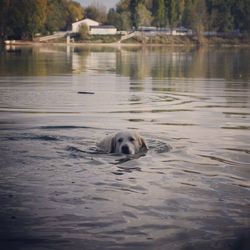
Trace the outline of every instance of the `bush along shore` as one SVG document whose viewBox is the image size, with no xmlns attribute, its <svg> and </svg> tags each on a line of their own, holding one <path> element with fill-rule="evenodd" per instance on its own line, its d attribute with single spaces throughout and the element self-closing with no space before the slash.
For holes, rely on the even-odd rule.
<svg viewBox="0 0 250 250">
<path fill-rule="evenodd" d="M 250 36 L 240 36 L 236 37 L 224 36 L 212 36 L 208 37 L 202 36 L 203 37 L 191 36 L 155 36 L 157 37 L 148 38 L 143 41 L 147 44 L 161 44 L 166 45 L 193 46 L 250 46 Z"/>
<path fill-rule="evenodd" d="M 121 35 L 93 35 L 81 40 L 79 36 L 71 38 L 69 43 L 66 38 L 62 38 L 58 39 L 50 40 L 46 42 L 39 42 L 39 40 L 29 41 L 31 40 L 15 40 L 5 41 L 5 45 L 27 45 L 58 44 L 83 45 L 99 45 L 97 44 L 106 45 L 120 45 L 124 46 L 128 45 L 141 46 L 217 46 L 226 47 L 235 46 L 250 47 L 250 35 L 232 36 L 214 36 L 206 37 L 208 36 L 199 37 L 192 35 L 187 36 L 159 35 L 152 36 L 140 35 L 135 36 L 125 40 L 121 40 Z"/>
<path fill-rule="evenodd" d="M 222 36 L 198 37 L 194 35 L 179 36 L 167 35 L 161 35 L 147 36 L 144 34 L 138 35 L 125 40 L 121 40 L 121 35 L 94 35 L 90 36 L 86 39 L 83 40 L 78 37 L 71 39 L 71 43 L 76 44 L 111 44 L 130 45 L 145 46 L 149 45 L 154 46 L 152 45 L 165 46 L 250 46 L 250 35 L 232 36 Z M 56 42 L 65 42 L 65 39 L 61 39 L 61 41 Z"/>
</svg>

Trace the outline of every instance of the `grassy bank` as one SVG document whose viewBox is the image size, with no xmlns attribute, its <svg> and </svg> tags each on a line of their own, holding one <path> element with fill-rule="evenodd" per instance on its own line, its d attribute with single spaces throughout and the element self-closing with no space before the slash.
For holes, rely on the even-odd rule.
<svg viewBox="0 0 250 250">
<path fill-rule="evenodd" d="M 205 46 L 228 47 L 232 47 L 236 46 L 243 47 L 250 47 L 250 36 L 232 37 L 220 37 L 216 36 L 212 37 L 203 37 L 199 39 L 195 36 L 159 36 L 135 36 L 126 40 L 120 42 L 121 35 L 96 35 L 90 36 L 84 40 L 80 40 L 79 37 L 75 37 L 71 42 L 71 45 L 106 45 L 113 46 L 117 45 L 122 46 L 171 46 L 180 46 L 184 47 L 197 46 Z M 23 45 L 27 44 L 29 45 L 34 44 L 38 45 L 47 44 L 66 44 L 66 38 L 61 38 L 45 42 L 19 41 L 15 41 L 15 44 L 11 45 Z"/>
<path fill-rule="evenodd" d="M 155 36 L 146 36 L 140 35 L 142 36 L 136 36 L 120 42 L 123 45 L 133 44 L 136 45 L 145 45 L 178 46 L 201 46 L 199 45 L 206 46 L 250 46 L 250 36 L 232 37 L 203 37 L 199 39 L 195 36 L 165 36 L 167 35 L 159 36 L 161 35 Z M 89 36 L 86 40 L 75 39 L 75 43 L 94 44 L 100 44 L 119 43 L 121 36 L 117 34 L 116 36 L 112 35 L 107 36 L 99 35 L 100 36 L 94 35 L 96 36 Z"/>
<path fill-rule="evenodd" d="M 125 45 L 127 43 L 131 44 L 131 43 L 147 45 L 157 45 L 178 46 L 250 46 L 250 37 L 244 36 L 246 37 L 208 37 L 203 37 L 199 39 L 195 36 L 159 36 L 145 37 L 142 36 L 138 37 L 134 37 L 124 41 Z"/>
</svg>

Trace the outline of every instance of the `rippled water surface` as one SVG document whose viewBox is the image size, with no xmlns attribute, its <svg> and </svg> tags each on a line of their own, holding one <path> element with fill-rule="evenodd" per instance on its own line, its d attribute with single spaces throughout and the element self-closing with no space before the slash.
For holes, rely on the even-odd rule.
<svg viewBox="0 0 250 250">
<path fill-rule="evenodd" d="M 25 47 L 1 51 L 0 64 L 0 239 L 1 249 L 191 249 L 250 249 L 250 179 L 250 49 L 171 50 L 167 48 L 143 48 Z M 96 143 L 107 134 L 111 134 L 122 129 L 136 129 L 145 137 L 149 147 L 147 154 L 140 157 L 127 157 L 120 155 L 101 154 L 96 148 Z"/>
</svg>

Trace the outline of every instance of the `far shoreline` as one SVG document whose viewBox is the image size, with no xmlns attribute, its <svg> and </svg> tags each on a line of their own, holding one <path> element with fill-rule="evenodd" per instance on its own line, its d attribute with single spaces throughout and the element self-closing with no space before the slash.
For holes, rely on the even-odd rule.
<svg viewBox="0 0 250 250">
<path fill-rule="evenodd" d="M 196 47 L 201 48 L 213 48 L 211 47 L 220 48 L 244 48 L 250 47 L 250 38 L 235 38 L 237 39 L 231 38 L 223 38 L 219 37 L 205 38 L 203 43 L 199 43 L 198 40 L 193 37 L 185 37 L 185 39 L 182 37 L 168 37 L 166 43 L 160 42 L 162 43 L 152 42 L 129 42 L 125 43 L 115 42 L 96 42 L 90 41 L 92 42 L 86 41 L 88 42 L 81 41 L 71 42 L 67 43 L 66 41 L 53 41 L 43 42 L 27 40 L 13 40 L 5 41 L 1 43 L 3 46 L 12 48 L 15 46 L 50 46 L 48 45 L 57 46 L 61 46 L 82 47 L 112 47 L 116 48 L 123 47 L 158 47 L 187 48 L 192 48 Z"/>
</svg>

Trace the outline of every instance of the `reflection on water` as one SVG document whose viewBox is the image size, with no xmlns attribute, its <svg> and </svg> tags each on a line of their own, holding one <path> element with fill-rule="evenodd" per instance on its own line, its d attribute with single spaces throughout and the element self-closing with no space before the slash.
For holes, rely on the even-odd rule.
<svg viewBox="0 0 250 250">
<path fill-rule="evenodd" d="M 242 49 L 238 48 L 232 49 L 227 48 L 221 49 L 196 49 L 178 48 L 174 50 L 168 47 L 136 48 L 120 48 L 98 47 L 94 48 L 86 47 L 59 47 L 39 46 L 37 47 L 15 47 L 2 50 L 0 61 L 0 75 L 32 75 L 36 76 L 66 74 L 94 71 L 118 74 L 122 76 L 128 77 L 132 80 L 142 80 L 149 77 L 154 79 L 175 78 L 181 78 L 185 77 L 192 78 L 212 78 L 239 79 L 250 79 L 249 66 L 250 49 Z"/>
<path fill-rule="evenodd" d="M 249 180 L 250 156 L 250 94 L 249 49 L 183 49 L 171 50 L 167 48 L 129 48 L 67 47 L 39 46 L 2 50 L 0 60 L 0 166 L 0 245 L 8 249 L 193 249 L 248 249 L 250 245 Z M 146 154 L 133 157 L 99 153 L 94 145 L 105 135 L 125 128 L 136 129 L 144 136 L 150 148 Z"/>
</svg>

